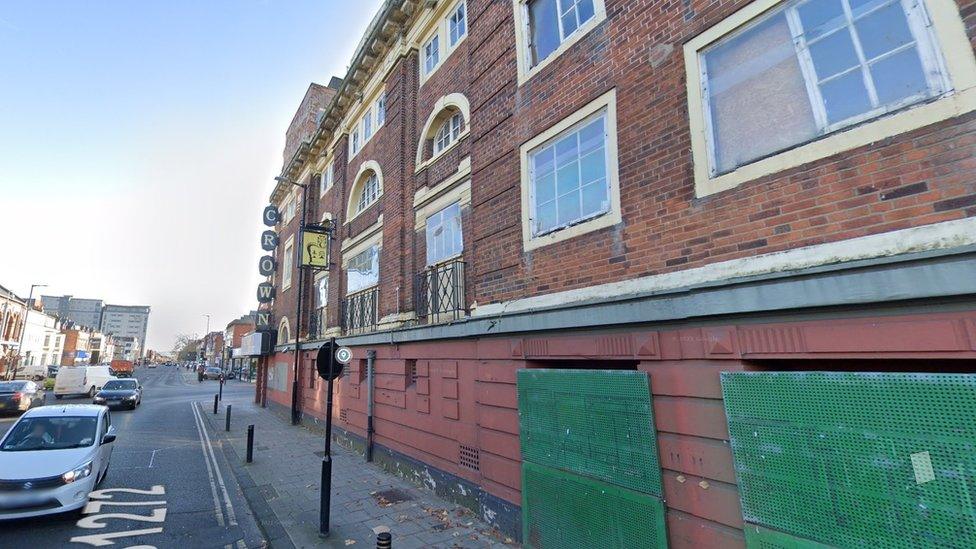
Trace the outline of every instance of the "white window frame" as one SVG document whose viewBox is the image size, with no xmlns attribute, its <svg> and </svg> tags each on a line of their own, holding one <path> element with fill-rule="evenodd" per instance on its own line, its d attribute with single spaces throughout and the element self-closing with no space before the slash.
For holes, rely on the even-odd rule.
<svg viewBox="0 0 976 549">
<path fill-rule="evenodd" d="M 612 89 L 525 143 L 520 147 L 521 173 L 521 198 L 523 250 L 528 251 L 576 237 L 591 232 L 619 224 L 622 220 L 620 200 L 616 106 L 616 90 Z M 531 154 L 538 149 L 602 111 L 605 111 L 605 127 L 606 173 L 609 208 L 605 213 L 584 219 L 565 227 L 536 235 L 533 225 L 535 212 L 534 183 L 531 170 Z"/>
<path fill-rule="evenodd" d="M 462 0 L 455 5 L 450 11 L 447 18 L 448 41 L 449 47 L 453 48 L 467 35 L 468 23 L 466 9 L 466 2 Z M 463 31 L 455 37 L 454 30 L 458 25 L 457 20 L 463 24 Z M 455 17 L 460 13 L 460 18 L 456 20 Z"/>
<path fill-rule="evenodd" d="M 888 114 L 877 115 L 856 125 L 741 166 L 732 171 L 712 176 L 711 159 L 707 104 L 702 85 L 704 69 L 701 53 L 710 46 L 758 21 L 771 10 L 784 4 L 783 0 L 755 0 L 685 44 L 684 49 L 686 80 L 696 196 L 701 197 L 734 188 L 746 182 L 862 146 L 976 110 L 976 59 L 957 6 L 943 0 L 924 0 L 935 43 L 939 45 L 947 79 L 953 91 L 933 100 Z"/>
<path fill-rule="evenodd" d="M 362 163 L 356 176 L 353 180 L 354 183 L 349 196 L 349 201 L 347 205 L 347 223 L 354 219 L 359 215 L 370 208 L 383 194 L 384 185 L 382 171 L 378 162 L 374 160 L 370 160 Z M 371 173 L 376 177 L 378 192 L 367 200 L 364 205 L 360 207 L 363 203 L 362 198 L 365 189 L 365 185 Z"/>
<path fill-rule="evenodd" d="M 418 61 L 420 66 L 420 84 L 423 85 L 446 61 L 467 37 L 470 30 L 470 22 L 467 16 L 466 0 L 461 0 L 453 4 L 446 10 L 436 8 L 433 24 L 420 41 L 420 53 Z M 452 16 L 460 11 L 464 17 L 464 33 L 459 36 L 456 41 L 452 41 L 450 28 Z M 436 40 L 437 42 L 437 58 L 432 64 L 428 64 L 428 48 Z"/>
<path fill-rule="evenodd" d="M 334 183 L 334 161 L 330 159 L 327 163 L 321 174 L 320 187 L 320 196 L 324 195 L 332 186 Z"/>
<path fill-rule="evenodd" d="M 362 103 L 368 106 L 363 113 L 359 115 L 352 127 L 349 144 L 350 154 L 350 159 L 357 155 L 378 132 L 385 122 L 385 88 L 378 91 L 367 100 Z"/>
<path fill-rule="evenodd" d="M 361 292 L 366 291 L 379 285 L 380 271 L 380 261 L 381 245 L 379 242 L 369 241 L 360 249 L 348 252 L 348 259 L 344 260 L 343 268 L 346 280 L 346 296 Z M 350 265 L 362 255 L 372 251 L 375 255 L 376 261 L 375 265 L 376 269 L 376 281 L 373 285 L 366 286 L 352 290 L 349 285 L 349 279 Z"/>
<path fill-rule="evenodd" d="M 469 135 L 470 127 L 470 106 L 466 97 L 459 93 L 452 93 L 438 99 L 425 122 L 418 141 L 415 162 L 415 173 L 422 171 L 443 154 Z M 426 158 L 427 154 L 426 145 L 429 140 L 436 141 L 436 133 L 444 122 L 438 119 L 449 109 L 460 113 L 462 117 L 462 129 L 449 146 L 437 152 L 435 146 L 431 146 L 431 154 Z"/>
<path fill-rule="evenodd" d="M 295 246 L 295 238 L 293 233 L 286 241 L 282 254 L 282 291 L 286 290 L 291 287 L 292 279 L 292 271 L 294 266 Z"/>
<path fill-rule="evenodd" d="M 436 33 L 424 43 L 423 50 L 423 61 L 424 73 L 428 75 L 432 74 L 440 64 L 440 33 Z"/>
<path fill-rule="evenodd" d="M 590 32 L 607 18 L 605 0 L 593 0 L 594 14 L 588 21 L 578 27 L 567 36 L 563 37 L 561 18 L 557 17 L 559 26 L 559 32 L 561 39 L 560 45 L 546 57 L 533 65 L 531 51 L 531 36 L 530 19 L 528 7 L 529 0 L 512 0 L 516 30 L 517 74 L 517 81 L 520 86 L 537 74 Z M 561 11 L 557 0 L 557 12 Z"/>
<path fill-rule="evenodd" d="M 440 264 L 463 255 L 464 247 L 464 234 L 462 221 L 462 206 L 459 199 L 431 213 L 427 214 L 425 225 L 424 239 L 426 248 L 426 266 L 432 266 Z M 447 210 L 453 207 L 457 207 L 458 215 L 457 215 L 460 234 L 460 249 L 452 253 L 441 256 L 442 257 L 431 258 L 430 240 L 431 240 L 430 232 L 445 223 L 442 219 L 439 225 L 432 225 L 431 219 L 436 216 L 441 215 Z"/>
<path fill-rule="evenodd" d="M 464 118 L 461 112 L 455 111 L 441 124 L 434 136 L 433 151 L 433 155 L 438 155 L 444 152 L 459 139 L 464 127 Z"/>
</svg>

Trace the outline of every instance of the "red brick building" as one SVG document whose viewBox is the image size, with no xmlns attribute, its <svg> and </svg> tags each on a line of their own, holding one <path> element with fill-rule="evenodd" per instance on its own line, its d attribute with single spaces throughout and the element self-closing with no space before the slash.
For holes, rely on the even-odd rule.
<svg viewBox="0 0 976 549">
<path fill-rule="evenodd" d="M 321 111 L 303 106 L 296 117 L 304 131 L 290 131 L 283 177 L 308 186 L 307 222 L 330 221 L 335 228 L 329 271 L 308 275 L 299 289 L 297 231 L 304 209 L 298 187 L 279 182 L 270 199 L 281 211 L 273 317 L 279 346 L 261 365 L 257 397 L 272 406 L 290 407 L 296 335 L 300 337 L 299 404 L 306 421 L 323 418 L 325 397 L 312 361 L 316 350 L 330 336 L 354 350 L 354 359 L 337 388 L 335 423 L 354 442 L 366 437 L 368 351 L 375 351 L 374 442 L 384 462 L 471 506 L 503 530 L 520 536 L 521 463 L 516 372 L 523 368 L 616 369 L 646 372 L 650 380 L 668 538 L 672 547 L 743 546 L 744 528 L 719 371 L 973 372 L 976 355 L 976 67 L 976 4 L 969 0 L 927 0 L 906 8 L 896 2 L 843 2 L 816 12 L 809 3 L 770 0 L 668 3 L 639 0 L 478 0 L 444 1 L 390 0 L 372 21 L 343 80 L 324 90 Z M 293 316 L 298 298 L 305 311 L 300 327 Z"/>
</svg>

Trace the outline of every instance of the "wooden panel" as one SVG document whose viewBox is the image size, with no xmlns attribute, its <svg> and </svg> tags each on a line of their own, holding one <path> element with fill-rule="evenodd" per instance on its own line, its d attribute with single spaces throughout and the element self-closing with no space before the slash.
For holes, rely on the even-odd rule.
<svg viewBox="0 0 976 549">
<path fill-rule="evenodd" d="M 658 444 L 662 468 L 700 476 L 710 479 L 731 483 L 736 482 L 731 450 L 728 442 L 717 440 L 670 433 L 660 433 L 658 437 Z"/>
<path fill-rule="evenodd" d="M 722 401 L 718 400 L 681 397 L 658 396 L 653 399 L 655 422 L 658 431 L 691 435 L 722 440 L 728 440 L 728 427 Z"/>
<path fill-rule="evenodd" d="M 491 454 L 482 453 L 480 456 L 480 467 L 481 475 L 516 490 L 520 490 L 520 466 L 519 462 L 514 461 Z"/>
<path fill-rule="evenodd" d="M 478 437 L 479 441 L 479 446 L 481 450 L 502 456 L 514 461 L 520 461 L 521 459 L 519 440 L 519 436 L 492 430 L 484 429 L 480 429 Z"/>
<path fill-rule="evenodd" d="M 743 531 L 673 509 L 668 509 L 666 516 L 670 549 L 699 549 L 706 548 L 737 549 L 745 547 Z"/>
<path fill-rule="evenodd" d="M 517 394 L 516 387 L 512 385 L 492 383 L 476 383 L 477 399 L 479 403 L 508 408 L 517 409 Z"/>
<path fill-rule="evenodd" d="M 664 470 L 662 476 L 665 499 L 669 507 L 706 519 L 739 529 L 744 527 L 738 493 L 734 485 L 687 474 Z"/>
</svg>

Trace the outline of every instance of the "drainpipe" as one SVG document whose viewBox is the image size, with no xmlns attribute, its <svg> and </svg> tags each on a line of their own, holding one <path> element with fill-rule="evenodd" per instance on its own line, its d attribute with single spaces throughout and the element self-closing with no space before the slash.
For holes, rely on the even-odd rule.
<svg viewBox="0 0 976 549">
<path fill-rule="evenodd" d="M 373 395 L 374 373 L 374 366 L 376 353 L 375 350 L 367 350 L 367 418 L 366 441 L 365 457 L 367 462 L 372 462 L 373 444 L 373 436 L 374 430 L 373 425 L 374 403 Z"/>
</svg>

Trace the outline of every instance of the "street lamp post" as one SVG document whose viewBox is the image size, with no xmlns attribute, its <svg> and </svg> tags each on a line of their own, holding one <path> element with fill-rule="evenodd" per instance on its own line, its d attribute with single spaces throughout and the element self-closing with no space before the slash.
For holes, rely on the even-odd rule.
<svg viewBox="0 0 976 549">
<path fill-rule="evenodd" d="M 209 334 L 209 330 L 211 314 L 207 313 L 202 315 L 202 316 L 206 317 L 206 327 L 203 338 L 201 342 L 201 359 L 205 360 L 206 356 L 206 349 L 207 339 Z"/>
<path fill-rule="evenodd" d="M 299 260 L 296 299 L 295 355 L 294 361 L 292 391 L 291 416 L 292 425 L 300 424 L 299 400 L 298 396 L 300 365 L 300 345 L 302 322 L 302 293 L 304 281 L 304 273 Z M 296 182 L 283 177 L 275 177 L 277 181 L 293 185 L 302 188 L 302 215 L 299 228 L 298 245 L 292 252 L 299 251 L 299 257 L 304 245 L 303 239 L 305 225 L 307 221 L 308 197 L 308 185 Z M 291 264 L 295 264 L 294 257 Z"/>
<path fill-rule="evenodd" d="M 32 284 L 30 288 L 28 300 L 25 304 L 25 312 L 18 345 L 18 353 L 10 379 L 15 379 L 20 362 L 24 358 L 23 347 L 24 337 L 26 330 L 29 316 L 29 312 L 32 307 L 33 292 L 35 288 L 45 287 L 48 285 L 42 284 Z"/>
</svg>

